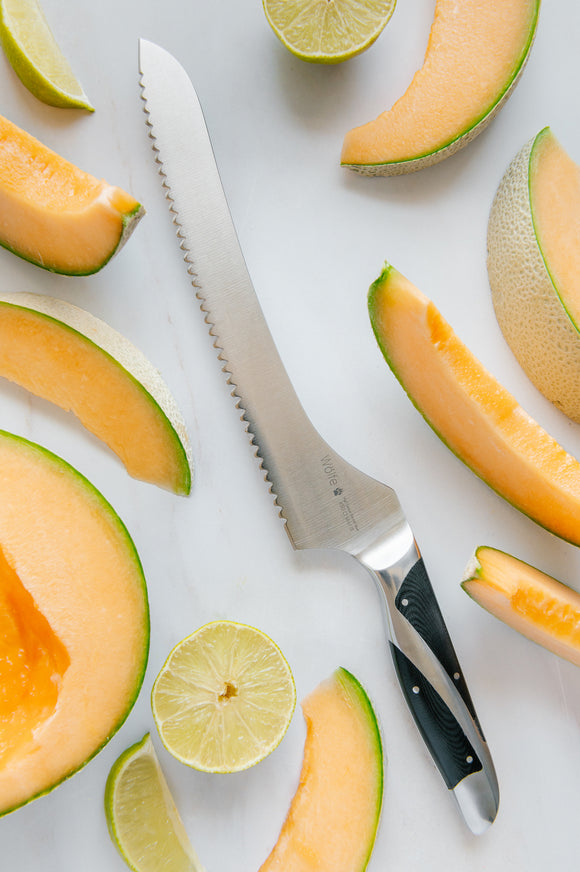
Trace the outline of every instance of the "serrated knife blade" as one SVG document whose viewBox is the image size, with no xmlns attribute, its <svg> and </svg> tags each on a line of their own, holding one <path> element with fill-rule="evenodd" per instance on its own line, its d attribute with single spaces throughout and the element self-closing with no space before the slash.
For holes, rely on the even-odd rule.
<svg viewBox="0 0 580 872">
<path fill-rule="evenodd" d="M 334 548 L 344 550 L 358 560 L 374 578 L 384 604 L 389 644 L 400 686 L 418 728 L 446 784 L 455 797 L 469 828 L 476 833 L 483 832 L 497 816 L 499 792 L 494 766 L 461 669 L 415 540 L 394 490 L 361 472 L 343 459 L 322 439 L 304 412 L 273 341 L 248 272 L 226 200 L 200 103 L 186 71 L 170 52 L 143 38 L 138 44 L 142 93 L 149 131 L 187 267 L 221 359 L 294 548 Z"/>
</svg>

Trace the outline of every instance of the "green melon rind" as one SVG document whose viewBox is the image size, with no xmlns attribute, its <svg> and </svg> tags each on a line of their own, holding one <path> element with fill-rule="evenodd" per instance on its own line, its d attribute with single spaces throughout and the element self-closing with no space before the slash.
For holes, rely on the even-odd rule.
<svg viewBox="0 0 580 872">
<path fill-rule="evenodd" d="M 125 750 L 114 763 L 109 773 L 105 786 L 104 801 L 105 815 L 110 836 L 127 866 L 135 872 L 142 872 L 123 851 L 122 841 L 115 824 L 114 810 L 117 781 L 123 769 L 139 756 L 145 756 L 150 759 L 154 766 L 157 774 L 160 789 L 172 806 L 182 832 L 180 841 L 184 844 L 184 852 L 188 854 L 191 862 L 191 872 L 205 872 L 202 867 L 188 838 L 160 764 L 149 733 L 146 733 L 142 739 Z"/>
<path fill-rule="evenodd" d="M 504 338 L 521 366 L 537 389 L 553 404 L 574 421 L 580 422 L 580 334 L 552 277 L 538 240 L 531 208 L 531 175 L 535 150 L 543 138 L 552 135 L 550 128 L 546 127 L 525 144 L 511 162 L 500 182 L 491 207 L 487 235 L 487 268 L 495 314 Z M 550 343 L 544 344 L 537 340 L 549 333 Z M 554 348 L 559 356 L 555 365 Z"/>
<path fill-rule="evenodd" d="M 120 214 L 121 224 L 119 236 L 116 243 L 102 260 L 83 270 L 78 270 L 71 267 L 59 266 L 43 261 L 42 258 L 36 259 L 7 244 L 0 237 L 0 245 L 8 251 L 26 261 L 45 270 L 61 275 L 74 276 L 78 277 L 92 275 L 100 271 L 120 251 L 132 234 L 140 220 L 146 213 L 144 207 L 138 203 L 133 209 L 128 212 Z"/>
<path fill-rule="evenodd" d="M 376 809 L 373 831 L 373 837 L 368 847 L 364 862 L 359 871 L 362 872 L 366 869 L 373 850 L 381 814 L 384 785 L 384 757 L 382 737 L 377 717 L 371 702 L 364 688 L 355 676 L 342 666 L 334 671 L 332 678 L 339 686 L 346 697 L 360 716 L 368 735 L 370 744 L 374 750 L 374 756 L 376 763 L 377 786 Z"/>
<path fill-rule="evenodd" d="M 488 574 L 480 562 L 481 551 L 493 551 L 497 554 L 505 555 L 511 562 L 530 568 L 545 578 L 548 583 L 556 588 L 564 599 L 568 592 L 578 595 L 574 589 L 546 573 L 506 552 L 490 546 L 478 546 L 466 568 L 460 585 L 471 599 L 490 614 L 503 622 L 532 642 L 573 663 L 580 666 L 580 647 L 556 639 L 550 633 L 512 610 L 505 595 L 499 591 L 490 592 L 485 583 Z M 486 592 L 489 602 L 484 602 Z"/>
<path fill-rule="evenodd" d="M 60 97 L 48 80 L 34 66 L 19 44 L 14 38 L 9 28 L 5 27 L 0 29 L 2 46 L 8 60 L 25 87 L 41 101 L 48 105 L 60 108 L 75 108 L 93 112 L 94 109 L 81 87 L 82 94 L 76 99 L 72 97 Z M 0 1 L 0 22 L 5 20 L 4 3 Z"/>
<path fill-rule="evenodd" d="M 519 82 L 528 61 L 537 30 L 541 0 L 537 0 L 527 42 L 515 67 L 512 77 L 506 84 L 504 89 L 497 97 L 494 103 L 482 112 L 480 117 L 473 122 L 465 129 L 448 142 L 436 150 L 404 160 L 379 163 L 356 164 L 341 162 L 341 166 L 366 176 L 394 176 L 412 173 L 432 166 L 451 156 L 475 139 L 489 124 L 495 117 L 508 99 Z"/>
<path fill-rule="evenodd" d="M 369 313 L 372 327 L 377 343 L 386 362 L 412 404 L 435 434 L 448 449 L 456 457 L 495 493 L 527 517 L 544 529 L 573 545 L 580 546 L 580 528 L 575 538 L 565 536 L 560 532 L 551 527 L 523 509 L 515 502 L 507 498 L 500 488 L 493 485 L 468 463 L 463 456 L 450 445 L 446 438 L 434 425 L 411 394 L 407 390 L 394 365 L 377 325 L 377 298 L 388 278 L 390 272 L 398 272 L 391 264 L 386 262 L 382 272 L 369 288 L 368 303 Z"/>
<path fill-rule="evenodd" d="M 12 441 L 43 463 L 49 463 L 61 475 L 68 475 L 73 479 L 80 489 L 84 490 L 88 499 L 93 501 L 100 511 L 109 517 L 127 546 L 127 553 L 130 559 L 135 565 L 143 597 L 144 613 L 143 638 L 143 653 L 140 668 L 136 675 L 133 691 L 129 696 L 125 711 L 104 740 L 80 765 L 65 773 L 51 785 L 9 808 L 0 810 L 0 817 L 10 813 L 49 793 L 81 770 L 100 752 L 126 721 L 139 695 L 144 679 L 148 660 L 150 640 L 150 613 L 147 586 L 142 564 L 134 542 L 126 526 L 109 502 L 86 477 L 66 461 L 44 447 L 25 438 L 0 429 L 0 440 Z"/>
<path fill-rule="evenodd" d="M 193 461 L 186 426 L 176 402 L 160 374 L 142 352 L 127 339 L 103 321 L 90 313 L 65 301 L 47 296 L 19 292 L 12 294 L 0 294 L 0 307 L 6 305 L 31 311 L 58 325 L 64 331 L 72 332 L 105 356 L 126 374 L 127 378 L 135 384 L 147 403 L 156 408 L 158 418 L 166 431 L 178 462 L 180 477 L 171 490 L 178 495 L 188 495 L 191 490 Z"/>
</svg>

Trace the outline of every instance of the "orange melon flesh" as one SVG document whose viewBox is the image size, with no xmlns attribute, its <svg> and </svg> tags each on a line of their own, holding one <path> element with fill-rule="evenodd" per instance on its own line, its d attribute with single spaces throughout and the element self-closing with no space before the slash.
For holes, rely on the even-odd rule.
<svg viewBox="0 0 580 872">
<path fill-rule="evenodd" d="M 71 661 L 67 651 L 53 631 L 46 619 L 38 610 L 30 593 L 25 589 L 0 548 L 0 766 L 5 765 L 7 760 L 25 746 L 33 744 L 33 730 L 53 713 L 57 705 L 59 687 Z"/>
<path fill-rule="evenodd" d="M 388 264 L 369 292 L 369 312 L 377 340 L 386 360 L 412 401 L 438 435 L 456 455 L 489 485 L 522 512 L 555 534 L 575 544 L 580 544 L 580 464 L 523 410 L 512 395 L 487 371 L 458 338 L 433 304 L 399 272 Z"/>
<path fill-rule="evenodd" d="M 461 587 L 481 606 L 528 638 L 575 664 L 580 666 L 580 594 L 550 576 L 514 557 L 491 547 L 483 546 L 477 548 L 474 556 L 466 571 Z"/>
<path fill-rule="evenodd" d="M 352 675 L 341 667 L 329 679 L 318 686 L 302 703 L 307 731 L 300 782 L 276 845 L 268 858 L 260 868 L 260 872 L 361 872 L 366 868 L 373 846 L 381 810 L 383 781 L 383 764 L 381 739 L 373 710 L 364 690 Z"/>
<path fill-rule="evenodd" d="M 548 128 L 540 133 L 535 141 L 530 161 L 530 203 L 537 240 L 548 271 L 565 307 L 576 325 L 580 324 L 580 168 L 565 151 Z"/>
<path fill-rule="evenodd" d="M 182 495 L 187 495 L 192 487 L 187 435 L 172 398 L 156 372 L 137 350 L 107 325 L 85 312 L 62 301 L 25 294 L 0 297 L 0 375 L 67 410 L 71 410 L 87 428 L 105 442 L 120 458 L 133 477 L 153 483 Z"/>
<path fill-rule="evenodd" d="M 423 65 L 417 72 L 404 95 L 387 111 L 374 120 L 347 132 L 340 161 L 347 165 L 377 165 L 410 161 L 439 152 L 471 131 L 486 118 L 514 82 L 526 59 L 535 29 L 539 4 L 538 0 L 437 0 L 434 17 Z"/>
<path fill-rule="evenodd" d="M 59 273 L 81 275 L 93 273 L 102 268 L 127 239 L 144 212 L 139 203 L 128 193 L 79 169 L 8 120 L 0 115 L 0 244 L 22 257 L 42 267 Z"/>
<path fill-rule="evenodd" d="M 130 536 L 115 512 L 91 484 L 61 459 L 30 442 L 0 431 L 0 625 L 3 632 L 0 647 L 0 815 L 47 791 L 75 771 L 105 743 L 125 719 L 139 691 L 147 659 L 149 632 L 147 597 L 141 565 Z"/>
</svg>

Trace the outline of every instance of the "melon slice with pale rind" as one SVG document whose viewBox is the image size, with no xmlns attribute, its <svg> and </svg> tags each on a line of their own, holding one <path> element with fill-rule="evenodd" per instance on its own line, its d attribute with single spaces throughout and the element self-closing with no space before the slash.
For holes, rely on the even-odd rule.
<svg viewBox="0 0 580 872">
<path fill-rule="evenodd" d="M 463 589 L 480 605 L 492 614 L 528 638 L 580 667 L 580 594 L 575 590 L 517 558 L 500 550 L 487 546 L 479 546 L 467 567 L 462 582 Z"/>
<path fill-rule="evenodd" d="M 58 273 L 73 275 L 87 275 L 97 272 L 121 249 L 144 214 L 144 209 L 132 195 L 80 169 L 4 117 L 0 116 L 0 245 L 36 265 Z"/>
<path fill-rule="evenodd" d="M 36 444 L 0 430 L 0 769 L 0 815 L 46 792 L 76 771 L 106 743 L 128 715 L 141 686 L 147 659 L 149 640 L 149 616 L 145 582 L 139 557 L 125 525 L 101 494 L 66 462 Z"/>
<path fill-rule="evenodd" d="M 542 394 L 573 420 L 580 422 L 580 170 L 547 126 L 528 142 L 514 158 L 503 177 L 494 198 L 488 225 L 488 272 L 494 307 L 500 328 L 513 353 L 528 376 Z"/>
<path fill-rule="evenodd" d="M 0 295 L 0 375 L 67 410 L 71 410 L 87 428 L 105 442 L 121 458 L 131 476 L 153 483 L 182 495 L 189 494 L 191 486 L 191 461 L 186 428 L 176 403 L 158 371 L 132 343 L 104 322 L 88 312 L 62 300 L 33 294 Z"/>
<path fill-rule="evenodd" d="M 341 158 L 342 165 L 367 175 L 394 175 L 412 172 L 434 164 L 451 155 L 474 139 L 494 117 L 510 95 L 521 75 L 529 54 L 537 26 L 540 0 L 438 0 L 423 65 L 417 72 L 407 90 L 391 108 L 376 119 L 348 132 L 344 141 Z"/>
<path fill-rule="evenodd" d="M 380 817 L 383 788 L 383 755 L 381 738 L 375 714 L 367 694 L 354 676 L 341 667 L 331 677 L 317 687 L 302 703 L 307 731 L 300 782 L 276 845 L 259 872 L 363 872 L 369 862 Z"/>
<path fill-rule="evenodd" d="M 492 488 L 514 506 L 554 534 L 580 546 L 580 464 L 523 409 L 512 395 L 489 373 L 460 340 L 431 301 L 388 263 L 369 291 L 369 309 L 372 326 L 382 353 L 411 400 L 437 434 L 453 452 Z"/>
</svg>

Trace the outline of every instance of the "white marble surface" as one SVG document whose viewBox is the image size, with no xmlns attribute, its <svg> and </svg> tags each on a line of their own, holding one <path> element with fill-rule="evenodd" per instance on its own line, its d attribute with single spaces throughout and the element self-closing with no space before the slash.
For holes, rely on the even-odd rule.
<svg viewBox="0 0 580 872">
<path fill-rule="evenodd" d="M 111 501 L 130 529 L 145 565 L 152 610 L 151 652 L 144 688 L 126 724 L 94 761 L 55 792 L 0 820 L 0 869 L 7 872 L 100 872 L 125 868 L 107 834 L 102 805 L 106 775 L 119 752 L 151 730 L 188 831 L 208 872 L 256 871 L 274 842 L 297 784 L 305 730 L 299 709 L 281 746 L 263 764 L 236 776 L 207 776 L 181 767 L 159 746 L 150 712 L 149 693 L 154 677 L 174 643 L 210 619 L 229 618 L 257 625 L 279 642 L 293 669 L 300 699 L 340 664 L 352 670 L 366 686 L 381 722 L 388 762 L 382 822 L 369 870 L 515 872 L 577 867 L 575 839 L 580 811 L 580 672 L 484 614 L 460 589 L 459 580 L 475 545 L 486 543 L 508 550 L 580 589 L 578 550 L 536 526 L 496 496 L 447 450 L 413 408 L 378 353 L 366 312 L 366 291 L 387 258 L 430 296 L 466 343 L 532 414 L 570 450 L 580 456 L 580 430 L 534 391 L 507 349 L 493 315 L 485 267 L 485 229 L 493 192 L 511 157 L 530 136 L 549 123 L 572 156 L 580 161 L 580 126 L 577 109 L 579 5 L 571 0 L 545 3 L 529 64 L 512 98 L 487 131 L 463 151 L 431 170 L 398 179 L 368 180 L 337 165 L 344 131 L 375 116 L 401 94 L 423 57 L 435 0 L 402 1 L 379 41 L 361 57 L 332 69 L 307 65 L 289 55 L 272 34 L 258 0 L 98 0 L 45 0 L 46 15 L 97 110 L 93 116 L 42 106 L 25 90 L 1 55 L 2 113 L 84 168 L 132 191 L 149 211 L 123 252 L 93 278 L 52 276 L 0 249 L 1 288 L 56 295 L 88 309 L 131 338 L 161 370 L 184 411 L 196 459 L 196 478 L 191 498 L 179 498 L 129 478 L 118 460 L 71 418 L 9 384 L 0 384 L 0 425 L 44 444 L 79 468 Z M 199 93 L 250 272 L 287 369 L 310 417 L 325 438 L 349 461 L 396 488 L 420 544 L 493 753 L 501 787 L 501 809 L 495 825 L 481 838 L 467 832 L 404 706 L 387 652 L 378 598 L 363 570 L 342 554 L 293 552 L 253 458 L 185 273 L 145 128 L 138 83 L 137 45 L 139 36 L 158 42 L 182 60 Z"/>
</svg>

